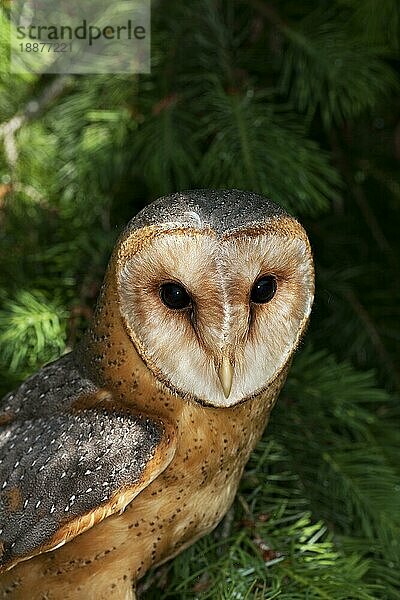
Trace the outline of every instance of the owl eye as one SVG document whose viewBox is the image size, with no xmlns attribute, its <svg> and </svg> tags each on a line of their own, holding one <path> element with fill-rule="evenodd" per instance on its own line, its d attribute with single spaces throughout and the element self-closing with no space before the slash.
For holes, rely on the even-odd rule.
<svg viewBox="0 0 400 600">
<path fill-rule="evenodd" d="M 168 282 L 161 285 L 159 292 L 161 300 L 165 306 L 171 309 L 183 309 L 188 307 L 191 303 L 191 299 L 189 295 L 183 286 L 177 283 L 172 282 Z"/>
<path fill-rule="evenodd" d="M 250 298 L 253 303 L 262 304 L 269 302 L 274 296 L 276 292 L 277 286 L 277 282 L 275 276 L 271 275 L 267 275 L 259 278 L 254 284 L 252 288 Z"/>
</svg>

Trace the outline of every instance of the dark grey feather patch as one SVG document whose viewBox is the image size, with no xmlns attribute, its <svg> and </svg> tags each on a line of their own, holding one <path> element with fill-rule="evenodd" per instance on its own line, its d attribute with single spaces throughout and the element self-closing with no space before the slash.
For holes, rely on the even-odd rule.
<svg viewBox="0 0 400 600">
<path fill-rule="evenodd" d="M 104 410 L 87 409 L 77 413 L 70 411 L 70 404 L 82 393 L 94 392 L 95 386 L 81 377 L 73 365 L 72 359 L 70 355 L 48 366 L 24 383 L 16 392 L 5 397 L 0 407 L 3 423 L 0 427 L 0 546 L 1 550 L 0 567 L 5 566 L 47 544 L 59 529 L 75 519 L 107 503 L 118 490 L 134 485 L 139 479 L 163 436 L 162 426 L 152 421 L 117 412 L 109 413 Z"/>
<path fill-rule="evenodd" d="M 219 236 L 229 231 L 261 224 L 272 218 L 286 215 L 285 211 L 270 200 L 260 195 L 250 192 L 238 190 L 212 190 L 205 189 L 182 192 L 160 198 L 144 208 L 130 221 L 125 230 L 125 234 L 145 226 L 169 223 L 198 228 L 211 227 Z"/>
</svg>

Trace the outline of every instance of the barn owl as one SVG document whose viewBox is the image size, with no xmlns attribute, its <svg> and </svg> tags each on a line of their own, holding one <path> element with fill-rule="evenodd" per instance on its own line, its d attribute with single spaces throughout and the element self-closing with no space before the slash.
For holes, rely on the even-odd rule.
<svg viewBox="0 0 400 600">
<path fill-rule="evenodd" d="M 0 412 L 0 597 L 18 599 L 134 599 L 136 582 L 152 566 L 165 562 L 217 526 L 233 501 L 246 461 L 263 431 L 307 323 L 313 299 L 314 280 L 312 256 L 306 233 L 300 224 L 271 201 L 253 193 L 231 190 L 196 190 L 163 197 L 143 209 L 126 227 L 113 251 L 92 323 L 78 348 L 44 367 L 1 401 Z"/>
</svg>

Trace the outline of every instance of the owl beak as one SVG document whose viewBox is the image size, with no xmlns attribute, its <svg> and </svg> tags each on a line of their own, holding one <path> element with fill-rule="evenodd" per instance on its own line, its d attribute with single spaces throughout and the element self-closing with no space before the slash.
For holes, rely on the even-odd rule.
<svg viewBox="0 0 400 600">
<path fill-rule="evenodd" d="M 233 367 L 231 362 L 228 356 L 224 355 L 220 366 L 218 370 L 218 376 L 222 386 L 225 398 L 228 398 L 230 394 L 232 386 L 233 372 Z"/>
</svg>

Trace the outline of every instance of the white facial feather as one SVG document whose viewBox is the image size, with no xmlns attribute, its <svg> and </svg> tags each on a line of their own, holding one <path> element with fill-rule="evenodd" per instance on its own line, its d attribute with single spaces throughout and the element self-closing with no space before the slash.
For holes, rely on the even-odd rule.
<svg viewBox="0 0 400 600">
<path fill-rule="evenodd" d="M 119 291 L 122 314 L 132 338 L 144 360 L 159 379 L 180 394 L 214 406 L 231 406 L 262 391 L 280 372 L 294 351 L 310 313 L 313 297 L 313 264 L 308 244 L 299 237 L 281 236 L 274 232 L 252 236 L 242 233 L 221 239 L 209 232 L 188 233 L 169 231 L 157 236 L 126 262 L 119 274 Z M 162 303 L 159 292 L 160 285 L 168 281 L 180 282 L 193 298 L 193 314 L 188 310 L 171 310 Z M 277 291 L 272 300 L 265 304 L 250 304 L 250 290 L 258 277 L 270 274 L 277 278 Z M 234 365 L 234 376 L 230 395 L 225 398 L 217 371 L 223 352 L 228 352 Z"/>
</svg>

